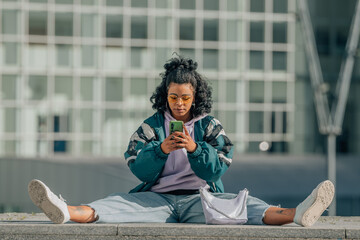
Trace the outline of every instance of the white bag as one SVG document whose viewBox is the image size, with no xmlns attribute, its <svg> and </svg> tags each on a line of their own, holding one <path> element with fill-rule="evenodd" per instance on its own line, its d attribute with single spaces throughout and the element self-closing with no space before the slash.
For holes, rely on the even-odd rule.
<svg viewBox="0 0 360 240">
<path fill-rule="evenodd" d="M 230 199 L 223 199 L 215 197 L 204 188 L 201 188 L 200 191 L 201 201 L 205 217 L 206 224 L 244 224 L 248 221 L 247 215 L 247 211 L 246 202 L 248 194 L 248 190 L 246 189 L 240 191 L 236 198 Z"/>
</svg>

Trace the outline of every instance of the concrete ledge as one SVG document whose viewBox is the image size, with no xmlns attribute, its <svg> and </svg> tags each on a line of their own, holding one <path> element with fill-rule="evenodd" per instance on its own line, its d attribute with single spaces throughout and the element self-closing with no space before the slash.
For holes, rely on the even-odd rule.
<svg viewBox="0 0 360 240">
<path fill-rule="evenodd" d="M 309 228 L 305 228 L 292 224 L 281 226 L 259 226 L 237 225 L 221 225 L 187 224 L 143 223 L 99 224 L 85 224 L 69 223 L 61 225 L 57 225 L 50 222 L 44 214 L 6 213 L 0 215 L 0 238 L 3 239 L 360 239 L 360 217 L 321 217 L 319 221 L 313 226 Z"/>
</svg>

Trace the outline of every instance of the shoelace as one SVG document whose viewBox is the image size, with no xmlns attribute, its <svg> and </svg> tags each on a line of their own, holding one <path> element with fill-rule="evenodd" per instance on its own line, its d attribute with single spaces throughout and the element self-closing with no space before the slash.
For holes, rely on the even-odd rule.
<svg viewBox="0 0 360 240">
<path fill-rule="evenodd" d="M 60 193 L 59 195 L 59 199 L 64 202 L 66 202 L 66 201 L 61 195 Z"/>
</svg>

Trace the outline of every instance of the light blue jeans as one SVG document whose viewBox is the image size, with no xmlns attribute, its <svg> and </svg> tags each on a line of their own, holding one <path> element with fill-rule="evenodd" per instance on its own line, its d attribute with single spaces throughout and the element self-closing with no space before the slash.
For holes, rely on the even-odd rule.
<svg viewBox="0 0 360 240">
<path fill-rule="evenodd" d="M 103 199 L 98 200 L 86 205 L 94 209 L 98 217 L 98 221 L 96 222 L 103 223 L 148 222 L 167 223 L 205 223 L 205 219 L 201 203 L 200 194 L 184 195 L 178 195 L 162 194 L 151 192 L 141 192 L 137 193 L 115 193 Z M 263 201 L 252 196 L 248 196 L 247 203 L 248 220 L 247 224 L 252 225 L 262 225 L 264 224 L 262 220 L 266 211 L 271 206 Z M 214 195 L 220 198 L 228 199 L 235 198 L 237 194 L 225 193 L 214 193 Z"/>
</svg>

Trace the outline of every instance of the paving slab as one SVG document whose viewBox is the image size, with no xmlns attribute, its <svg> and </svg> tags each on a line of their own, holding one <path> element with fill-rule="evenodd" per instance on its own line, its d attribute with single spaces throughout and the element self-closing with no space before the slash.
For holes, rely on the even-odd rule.
<svg viewBox="0 0 360 240">
<path fill-rule="evenodd" d="M 311 227 L 305 228 L 294 224 L 290 224 L 279 226 L 228 225 L 185 224 L 176 223 L 131 223 L 109 224 L 99 224 L 95 223 L 87 224 L 80 224 L 71 222 L 59 225 L 51 223 L 44 214 L 40 213 L 29 214 L 25 213 L 5 213 L 0 215 L 0 239 L 360 239 L 360 217 L 321 217 L 318 222 Z"/>
</svg>

